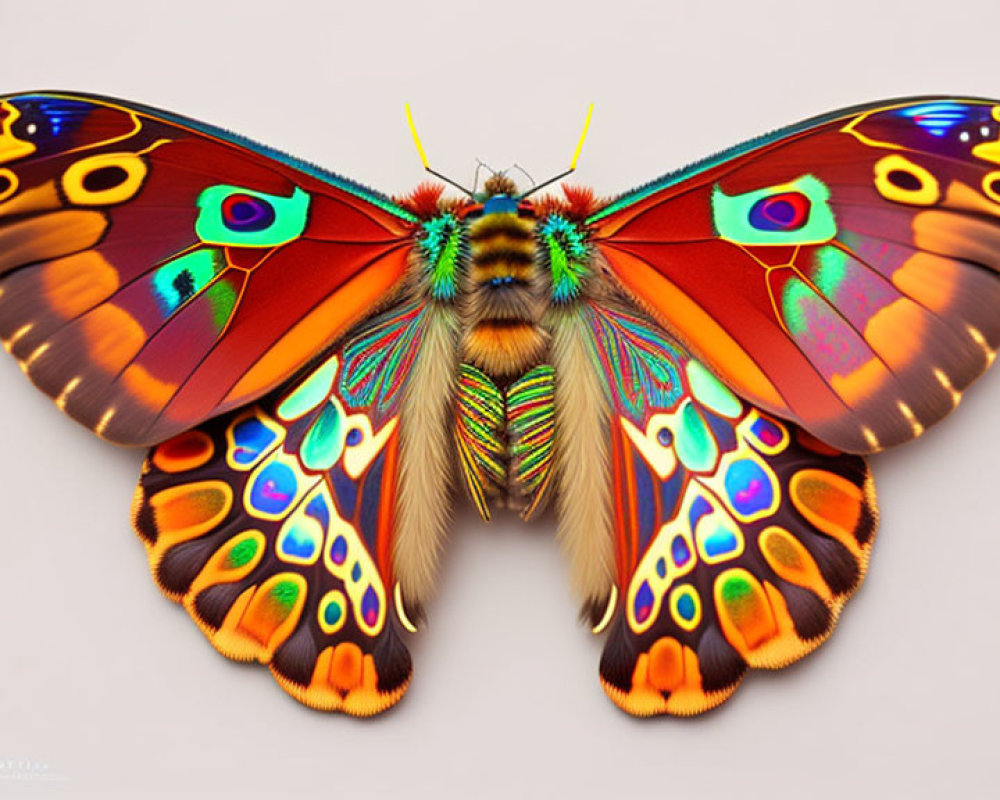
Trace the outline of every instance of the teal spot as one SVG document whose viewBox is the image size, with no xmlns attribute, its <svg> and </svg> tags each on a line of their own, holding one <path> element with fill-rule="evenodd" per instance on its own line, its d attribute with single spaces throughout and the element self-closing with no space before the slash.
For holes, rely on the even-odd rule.
<svg viewBox="0 0 1000 800">
<path fill-rule="evenodd" d="M 818 178 L 807 174 L 796 179 L 789 184 L 767 187 L 754 191 L 732 196 L 726 195 L 717 184 L 714 188 L 712 198 L 713 221 L 720 237 L 744 245 L 792 245 L 825 242 L 833 238 L 837 232 L 836 222 L 829 204 L 830 191 Z M 800 226 L 792 230 L 772 230 L 756 228 L 751 222 L 751 212 L 761 200 L 786 193 L 798 193 L 805 196 L 809 205 L 808 219 Z"/>
<path fill-rule="evenodd" d="M 324 622 L 330 627 L 336 626 L 339 622 L 343 615 L 343 610 L 339 602 L 334 601 L 328 603 L 325 607 L 323 613 Z"/>
<path fill-rule="evenodd" d="M 338 360 L 336 356 L 332 356 L 321 366 L 314 371 L 291 392 L 280 404 L 277 409 L 277 416 L 283 420 L 288 421 L 300 418 L 320 405 L 330 394 L 335 376 L 338 368 Z"/>
<path fill-rule="evenodd" d="M 688 622 L 692 621 L 696 617 L 697 609 L 694 597 L 688 592 L 684 592 L 677 598 L 676 608 L 678 615 L 684 620 Z"/>
<path fill-rule="evenodd" d="M 689 385 L 696 399 L 704 406 L 722 416 L 730 418 L 737 418 L 742 411 L 742 405 L 735 395 L 699 362 L 692 359 L 687 364 L 686 369 Z"/>
<path fill-rule="evenodd" d="M 164 264 L 153 273 L 152 283 L 154 296 L 164 318 L 168 317 L 211 282 L 217 273 L 221 271 L 223 263 L 220 251 L 213 248 L 198 249 Z"/>
<path fill-rule="evenodd" d="M 340 457 L 344 447 L 343 432 L 343 413 L 333 401 L 326 404 L 306 434 L 300 449 L 300 456 L 304 466 L 313 471 L 325 471 L 330 469 Z"/>
<path fill-rule="evenodd" d="M 713 468 L 718 456 L 718 448 L 708 426 L 697 408 L 688 401 L 681 410 L 681 424 L 675 432 L 675 450 L 679 458 L 687 469 L 697 472 L 707 471 Z"/>
<path fill-rule="evenodd" d="M 195 223 L 196 234 L 204 243 L 244 247 L 274 247 L 298 238 L 307 225 L 310 195 L 297 186 L 291 197 L 282 197 L 231 185 L 215 185 L 207 188 L 199 196 L 197 202 L 199 214 Z M 256 223 L 244 229 L 233 229 L 233 220 L 228 217 L 232 203 L 226 203 L 234 194 L 249 200 L 257 199 L 268 211 L 266 218 L 267 224 L 262 227 Z"/>
</svg>

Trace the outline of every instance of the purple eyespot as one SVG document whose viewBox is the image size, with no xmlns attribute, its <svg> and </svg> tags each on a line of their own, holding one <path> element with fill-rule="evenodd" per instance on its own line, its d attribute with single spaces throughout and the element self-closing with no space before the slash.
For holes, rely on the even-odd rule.
<svg viewBox="0 0 1000 800">
<path fill-rule="evenodd" d="M 270 227 L 275 221 L 275 211 L 272 205 L 264 199 L 247 194 L 238 193 L 227 196 L 223 201 L 221 206 L 223 222 L 228 229 L 238 232 L 255 232 L 264 230 Z"/>
</svg>

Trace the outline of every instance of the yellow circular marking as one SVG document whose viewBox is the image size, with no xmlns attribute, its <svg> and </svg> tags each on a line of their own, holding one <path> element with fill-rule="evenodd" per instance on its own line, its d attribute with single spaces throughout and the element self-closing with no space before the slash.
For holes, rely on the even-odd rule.
<svg viewBox="0 0 1000 800">
<path fill-rule="evenodd" d="M 876 163 L 874 170 L 875 186 L 879 193 L 888 200 L 911 205 L 929 206 L 935 204 L 940 197 L 940 187 L 936 178 L 926 169 L 898 154 L 893 154 L 883 158 Z"/>
<path fill-rule="evenodd" d="M 16 174 L 11 169 L 2 168 L 0 171 L 0 187 L 3 187 L 6 183 L 6 188 L 0 188 L 0 203 L 3 202 L 17 192 L 19 185 L 19 180 Z"/>
<path fill-rule="evenodd" d="M 146 164 L 141 157 L 133 153 L 105 153 L 82 159 L 71 165 L 62 175 L 62 188 L 68 200 L 75 205 L 110 205 L 124 202 L 135 196 L 141 187 L 148 171 Z"/>
<path fill-rule="evenodd" d="M 691 585 L 682 585 L 674 589 L 670 596 L 670 611 L 675 623 L 686 631 L 693 631 L 700 623 L 702 616 L 701 600 L 696 590 Z M 679 603 L 687 596 L 693 603 L 694 611 L 690 620 L 680 613 Z"/>
<path fill-rule="evenodd" d="M 983 177 L 981 184 L 983 192 L 987 197 L 995 202 L 1000 203 L 1000 170 L 996 170 L 988 173 Z"/>
<path fill-rule="evenodd" d="M 334 589 L 326 593 L 319 603 L 318 614 L 318 623 L 325 634 L 334 634 L 344 627 L 347 617 L 347 601 L 345 595 L 339 590 Z M 328 621 L 328 610 L 334 604 L 340 612 L 333 622 Z"/>
</svg>

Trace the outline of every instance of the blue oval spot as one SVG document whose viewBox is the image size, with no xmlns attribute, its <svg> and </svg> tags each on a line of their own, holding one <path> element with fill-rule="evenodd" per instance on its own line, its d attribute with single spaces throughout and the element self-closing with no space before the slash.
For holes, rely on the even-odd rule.
<svg viewBox="0 0 1000 800">
<path fill-rule="evenodd" d="M 636 595 L 634 603 L 634 612 L 636 620 L 641 624 L 649 618 L 654 600 L 653 594 L 649 586 L 647 581 L 643 581 Z"/>
<path fill-rule="evenodd" d="M 239 422 L 233 427 L 231 433 L 234 445 L 232 457 L 237 464 L 243 465 L 252 464 L 276 439 L 277 435 L 255 417 L 250 417 Z"/>
<path fill-rule="evenodd" d="M 362 571 L 360 563 L 356 561 L 353 566 L 352 570 L 351 575 L 352 580 L 356 582 L 359 581 L 362 575 Z"/>
<path fill-rule="evenodd" d="M 363 437 L 363 433 L 361 429 L 357 427 L 353 427 L 347 432 L 345 441 L 348 446 L 355 446 L 361 443 Z"/>
<path fill-rule="evenodd" d="M 331 545 L 330 556 L 332 561 L 338 566 L 343 564 L 346 559 L 347 553 L 347 544 L 346 539 L 342 536 L 337 536 Z"/>
<path fill-rule="evenodd" d="M 667 569 L 666 562 L 664 558 L 660 557 L 657 561 L 655 567 L 658 576 L 662 579 L 666 577 Z"/>
<path fill-rule="evenodd" d="M 297 482 L 293 470 L 286 464 L 279 462 L 273 462 L 265 467 L 257 476 L 251 489 L 250 500 L 252 506 L 260 512 L 270 515 L 277 515 L 286 511 L 293 501 L 297 492 Z"/>
<path fill-rule="evenodd" d="M 374 626 L 378 620 L 379 608 L 379 603 L 377 595 L 373 588 L 369 585 L 362 597 L 361 610 L 364 621 L 370 627 Z"/>
<path fill-rule="evenodd" d="M 770 477 L 756 462 L 750 459 L 741 459 L 730 464 L 725 477 L 725 488 L 734 509 L 743 516 L 749 516 L 769 508 L 772 504 L 774 495 Z"/>
<path fill-rule="evenodd" d="M 307 529 L 297 524 L 293 524 L 283 538 L 281 544 L 281 549 L 283 554 L 292 558 L 311 559 L 317 550 L 318 544 L 313 534 Z"/>
<path fill-rule="evenodd" d="M 690 549 L 686 541 L 682 535 L 676 535 L 671 544 L 671 553 L 672 559 L 675 565 L 682 567 L 687 564 L 690 559 L 691 555 Z"/>
<path fill-rule="evenodd" d="M 659 444 L 665 447 L 669 447 L 673 442 L 673 433 L 668 427 L 664 426 L 657 431 L 657 440 Z"/>
<path fill-rule="evenodd" d="M 720 526 L 712 534 L 705 538 L 704 543 L 705 554 L 711 558 L 720 557 L 736 552 L 739 547 L 739 542 L 735 534 L 729 530 Z"/>
</svg>

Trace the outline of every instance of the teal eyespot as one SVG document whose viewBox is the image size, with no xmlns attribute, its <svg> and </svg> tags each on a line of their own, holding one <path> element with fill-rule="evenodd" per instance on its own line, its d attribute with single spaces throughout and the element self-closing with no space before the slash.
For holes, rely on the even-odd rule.
<svg viewBox="0 0 1000 800">
<path fill-rule="evenodd" d="M 291 197 L 278 196 L 231 185 L 215 185 L 204 190 L 197 199 L 199 214 L 195 224 L 196 233 L 203 242 L 222 245 L 246 247 L 274 247 L 298 238 L 306 228 L 310 201 L 310 195 L 296 186 Z"/>
<path fill-rule="evenodd" d="M 714 225 L 719 236 L 739 244 L 752 245 L 794 245 L 826 242 L 837 234 L 836 222 L 829 202 L 830 190 L 819 178 L 806 174 L 789 183 L 767 187 L 746 193 L 728 196 L 716 185 L 712 194 L 712 209 Z"/>
</svg>

